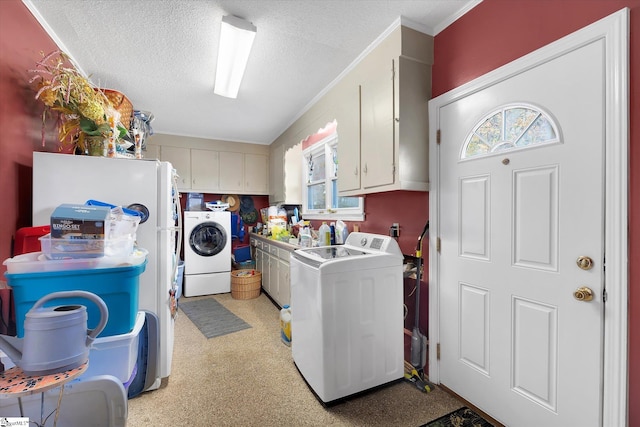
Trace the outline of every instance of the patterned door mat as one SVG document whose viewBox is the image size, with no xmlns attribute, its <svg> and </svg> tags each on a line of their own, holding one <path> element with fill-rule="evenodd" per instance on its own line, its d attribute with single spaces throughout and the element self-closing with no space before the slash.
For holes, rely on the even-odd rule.
<svg viewBox="0 0 640 427">
<path fill-rule="evenodd" d="M 423 425 L 420 427 L 494 427 L 493 425 L 485 420 L 480 416 L 467 407 L 463 407 L 439 418 Z"/>
</svg>

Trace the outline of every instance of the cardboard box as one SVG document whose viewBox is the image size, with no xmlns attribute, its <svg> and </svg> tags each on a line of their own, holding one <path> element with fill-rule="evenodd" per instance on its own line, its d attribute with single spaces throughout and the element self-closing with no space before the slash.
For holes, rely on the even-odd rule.
<svg viewBox="0 0 640 427">
<path fill-rule="evenodd" d="M 55 209 L 51 216 L 51 238 L 104 239 L 108 237 L 108 222 L 111 210 L 109 207 L 101 206 L 93 206 L 66 204 L 62 204 Z"/>
</svg>

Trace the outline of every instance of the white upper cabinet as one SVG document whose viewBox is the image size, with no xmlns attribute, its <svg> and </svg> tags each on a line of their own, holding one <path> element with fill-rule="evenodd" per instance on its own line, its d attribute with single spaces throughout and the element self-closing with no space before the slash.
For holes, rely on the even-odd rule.
<svg viewBox="0 0 640 427">
<path fill-rule="evenodd" d="M 269 182 L 269 159 L 267 155 L 253 154 L 244 154 L 244 191 L 253 194 L 268 194 Z"/>
<path fill-rule="evenodd" d="M 283 144 L 272 148 L 270 155 L 270 189 L 269 200 L 272 205 L 284 202 L 285 198 L 284 177 L 285 171 L 284 148 Z"/>
<path fill-rule="evenodd" d="M 284 145 L 280 145 L 273 148 L 270 157 L 270 187 L 269 200 L 271 204 L 302 204 L 302 144 L 299 139 L 298 142 L 292 146 L 285 149 Z"/>
<path fill-rule="evenodd" d="M 161 160 L 171 162 L 179 175 L 178 188 L 180 192 L 198 192 L 220 194 L 236 194 L 269 195 L 269 161 L 268 150 L 262 147 L 258 148 L 243 143 L 248 147 L 240 147 L 253 151 L 262 151 L 266 154 L 251 153 L 190 147 L 186 146 L 180 147 L 158 144 L 148 144 L 148 152 L 153 154 Z M 172 138 L 180 138 L 164 135 L 158 135 L 161 139 Z M 229 147 L 230 142 L 225 147 Z"/>
<path fill-rule="evenodd" d="M 170 162 L 178 175 L 178 187 L 179 191 L 191 191 L 191 154 L 189 149 L 183 147 L 163 146 L 159 147 L 160 155 L 160 160 Z"/>
<path fill-rule="evenodd" d="M 215 151 L 196 149 L 190 149 L 191 163 L 191 180 L 192 178 L 191 190 L 198 192 L 215 192 L 219 191 L 220 185 L 220 153 Z"/>
<path fill-rule="evenodd" d="M 145 149 L 143 152 L 143 157 L 146 159 L 155 159 L 159 160 L 161 159 L 160 154 L 160 147 L 156 145 L 154 145 L 146 144 Z"/>
<path fill-rule="evenodd" d="M 360 110 L 361 137 L 360 144 L 360 158 L 361 188 L 365 189 L 394 184 L 394 167 L 395 163 L 394 152 L 394 104 L 393 94 L 394 86 L 393 77 L 394 73 L 393 66 L 393 61 L 389 61 L 386 65 L 382 65 L 379 69 L 373 70 L 368 80 L 362 82 L 360 86 L 361 99 Z"/>
<path fill-rule="evenodd" d="M 338 184 L 340 196 L 352 196 L 385 191 L 401 190 L 428 191 L 428 101 L 431 95 L 432 37 L 401 26 L 364 58 L 351 74 L 347 75 L 341 89 L 342 107 L 337 108 L 339 164 Z"/>
<path fill-rule="evenodd" d="M 244 188 L 244 175 L 245 171 L 244 162 L 244 156 L 242 153 L 232 152 L 220 152 L 219 162 L 220 178 L 220 191 L 233 193 L 242 192 Z"/>
<path fill-rule="evenodd" d="M 362 187 L 360 181 L 361 176 L 360 165 L 360 87 L 361 86 L 354 84 L 343 87 L 342 92 L 343 100 L 337 108 L 336 113 L 338 140 L 339 181 L 338 183 L 340 191 L 358 190 Z"/>
</svg>

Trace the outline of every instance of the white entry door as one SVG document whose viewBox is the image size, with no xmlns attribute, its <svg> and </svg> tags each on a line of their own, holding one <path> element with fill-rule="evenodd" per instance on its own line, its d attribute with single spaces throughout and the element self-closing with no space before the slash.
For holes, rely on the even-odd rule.
<svg viewBox="0 0 640 427">
<path fill-rule="evenodd" d="M 438 381 L 507 426 L 601 426 L 603 414 L 603 356 L 605 300 L 605 195 L 606 41 L 597 37 L 488 85 L 445 102 L 437 102 L 436 123 L 439 134 L 435 204 L 439 253 L 430 259 L 437 274 L 439 356 Z"/>
</svg>

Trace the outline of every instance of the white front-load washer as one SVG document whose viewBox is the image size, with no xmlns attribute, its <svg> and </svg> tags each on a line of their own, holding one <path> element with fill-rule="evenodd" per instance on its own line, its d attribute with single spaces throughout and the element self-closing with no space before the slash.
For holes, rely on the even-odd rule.
<svg viewBox="0 0 640 427">
<path fill-rule="evenodd" d="M 231 279 L 230 275 L 231 267 L 231 213 L 227 211 L 184 211 L 184 272 L 183 295 L 187 297 L 230 292 Z"/>
</svg>

